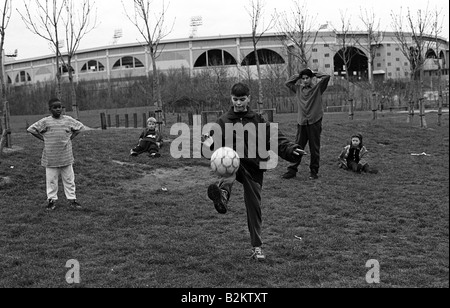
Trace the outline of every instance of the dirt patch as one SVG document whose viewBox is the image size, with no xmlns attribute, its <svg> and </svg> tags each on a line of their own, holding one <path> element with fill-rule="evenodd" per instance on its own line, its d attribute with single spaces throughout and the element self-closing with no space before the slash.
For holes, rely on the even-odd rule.
<svg viewBox="0 0 450 308">
<path fill-rule="evenodd" d="M 11 178 L 9 177 L 0 177 L 0 188 L 6 187 L 10 185 L 12 185 L 12 183 L 13 183 Z"/>
<path fill-rule="evenodd" d="M 185 190 L 186 188 L 203 187 L 209 183 L 214 177 L 209 167 L 198 167 L 185 167 L 177 169 L 157 169 L 147 173 L 141 178 L 137 180 L 123 182 L 122 186 L 130 190 L 139 189 L 152 191 L 157 190 L 162 190 L 170 192 L 180 190 Z"/>
<path fill-rule="evenodd" d="M 22 151 L 24 150 L 24 148 L 17 146 L 13 146 L 9 148 L 4 146 L 3 151 L 5 154 L 9 154 Z"/>
</svg>

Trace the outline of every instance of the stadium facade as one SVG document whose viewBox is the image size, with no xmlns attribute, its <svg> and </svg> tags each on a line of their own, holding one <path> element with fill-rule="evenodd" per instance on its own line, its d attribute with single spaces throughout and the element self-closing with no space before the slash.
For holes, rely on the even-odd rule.
<svg viewBox="0 0 450 308">
<path fill-rule="evenodd" d="M 346 68 L 339 56 L 341 40 L 340 34 L 330 31 L 320 31 L 314 45 L 310 45 L 310 68 L 341 78 L 347 68 L 351 77 L 364 80 L 368 78 L 371 69 L 376 80 L 405 79 L 410 77 L 410 63 L 402 52 L 393 32 L 385 32 L 377 45 L 372 67 L 368 55 L 362 46 L 367 45 L 368 32 L 353 32 L 351 36 L 353 41 L 346 44 L 354 49 L 355 56 L 350 67 Z M 206 69 L 225 68 L 232 74 L 238 74 L 243 71 L 256 73 L 255 53 L 253 47 L 251 35 L 228 35 L 222 36 L 191 38 L 162 41 L 159 47 L 160 52 L 156 65 L 161 72 L 176 69 L 187 68 L 192 75 Z M 72 61 L 72 66 L 75 81 L 86 80 L 108 80 L 122 78 L 145 76 L 151 73 L 152 69 L 151 57 L 145 44 L 135 43 L 101 47 L 78 51 Z M 57 70 L 55 55 L 51 55 L 21 60 L 5 59 L 5 76 L 9 86 L 14 86 L 53 81 Z M 264 66 L 281 65 L 287 76 L 296 70 L 295 58 L 289 55 L 288 48 L 281 35 L 273 33 L 263 35 L 258 44 L 258 54 Z M 439 58 L 444 76 L 448 81 L 449 42 L 442 38 L 437 39 L 429 37 L 430 47 L 426 54 L 425 76 L 436 76 L 438 67 L 435 60 Z M 64 79 L 68 77 L 68 68 L 59 66 Z"/>
</svg>

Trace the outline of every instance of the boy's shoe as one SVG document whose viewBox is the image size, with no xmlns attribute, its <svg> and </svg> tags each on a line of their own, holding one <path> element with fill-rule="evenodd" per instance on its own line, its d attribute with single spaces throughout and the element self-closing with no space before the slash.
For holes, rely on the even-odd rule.
<svg viewBox="0 0 450 308">
<path fill-rule="evenodd" d="M 82 209 L 82 206 L 75 200 L 71 200 L 70 199 L 69 204 L 72 209 L 76 209 L 77 210 Z"/>
<path fill-rule="evenodd" d="M 218 185 L 216 184 L 211 184 L 208 188 L 208 197 L 213 201 L 215 209 L 216 209 L 218 213 L 222 214 L 226 214 L 227 213 L 228 193 L 226 190 L 220 189 Z"/>
<path fill-rule="evenodd" d="M 289 179 L 294 178 L 296 177 L 296 173 L 289 171 L 284 174 L 282 176 L 283 179 Z"/>
<path fill-rule="evenodd" d="M 309 178 L 311 180 L 317 180 L 319 178 L 317 173 L 315 173 L 311 172 Z"/>
<path fill-rule="evenodd" d="M 150 152 L 149 157 L 156 158 L 160 158 L 161 156 L 161 154 L 157 152 L 153 152 L 155 153 L 151 153 Z"/>
<path fill-rule="evenodd" d="M 138 156 L 138 153 L 137 153 L 132 150 L 130 152 L 130 156 L 134 157 Z"/>
<path fill-rule="evenodd" d="M 56 209 L 56 201 L 51 199 L 47 201 L 49 202 L 48 203 L 46 209 L 48 211 L 52 211 Z"/>
<path fill-rule="evenodd" d="M 265 260 L 265 256 L 262 251 L 261 247 L 254 247 L 252 251 L 253 252 L 251 258 L 256 260 L 259 261 L 263 261 Z"/>
</svg>

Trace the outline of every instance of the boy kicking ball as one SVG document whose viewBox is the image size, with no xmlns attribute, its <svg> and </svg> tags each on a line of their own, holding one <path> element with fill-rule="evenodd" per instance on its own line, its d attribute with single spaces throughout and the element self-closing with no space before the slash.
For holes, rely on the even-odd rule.
<svg viewBox="0 0 450 308">
<path fill-rule="evenodd" d="M 233 185 L 237 181 L 243 184 L 245 205 L 247 210 L 247 217 L 248 227 L 250 234 L 250 240 L 252 247 L 252 258 L 259 261 L 264 261 L 266 258 L 262 250 L 263 243 L 261 230 L 262 226 L 261 196 L 263 181 L 263 177 L 266 170 L 261 167 L 261 163 L 268 160 L 262 159 L 258 154 L 256 158 L 240 157 L 240 166 L 236 173 L 230 177 L 224 177 L 217 183 L 211 184 L 208 188 L 208 196 L 212 201 L 217 212 L 221 214 L 226 214 L 228 210 L 227 206 L 232 192 Z M 207 136 L 203 138 L 203 145 L 212 149 L 215 142 L 225 145 L 226 126 L 237 124 L 242 124 L 245 128 L 247 124 L 254 124 L 256 131 L 256 136 L 250 136 L 246 133 L 242 136 L 236 136 L 236 139 L 244 140 L 245 153 L 249 153 L 249 148 L 253 146 L 249 140 L 266 140 L 266 149 L 270 149 L 270 141 L 272 136 L 270 133 L 270 123 L 267 123 L 263 117 L 255 112 L 249 107 L 250 99 L 250 91 L 248 85 L 241 83 L 236 83 L 231 90 L 231 100 L 232 106 L 230 110 L 220 118 L 217 122 L 222 131 L 222 140 L 214 140 L 214 135 L 213 131 Z M 306 153 L 296 144 L 288 141 L 286 137 L 280 132 L 278 132 L 278 156 L 293 163 L 298 161 Z M 259 132 L 258 128 L 261 124 L 265 124 L 266 130 L 266 136 L 259 136 L 265 132 Z M 236 142 L 234 142 L 233 148 L 236 152 Z"/>
</svg>

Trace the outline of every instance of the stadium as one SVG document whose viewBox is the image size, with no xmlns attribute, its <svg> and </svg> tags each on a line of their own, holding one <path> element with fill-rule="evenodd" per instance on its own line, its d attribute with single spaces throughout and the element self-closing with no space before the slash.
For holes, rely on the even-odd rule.
<svg viewBox="0 0 450 308">
<path fill-rule="evenodd" d="M 225 67 L 230 73 L 235 74 L 248 69 L 254 73 L 256 64 L 251 35 L 228 35 L 222 36 L 191 38 L 162 41 L 159 47 L 160 53 L 156 63 L 159 70 L 163 72 L 173 69 L 186 68 L 192 74 L 214 67 Z M 114 45 L 77 51 L 72 64 L 75 81 L 104 79 L 111 80 L 132 77 L 145 76 L 151 72 L 151 58 L 145 44 L 135 43 L 134 44 Z M 368 72 L 373 70 L 374 80 L 405 79 L 410 78 L 411 70 L 410 63 L 402 52 L 393 32 L 385 32 L 377 45 L 372 67 L 367 54 L 362 46 L 367 45 L 368 32 L 353 32 L 351 36 L 353 42 L 348 43 L 354 55 L 351 65 L 348 69 L 352 80 L 367 80 L 369 76 Z M 7 82 L 11 86 L 34 84 L 53 80 L 57 69 L 55 55 L 50 55 L 30 59 L 16 60 L 6 58 L 5 70 Z M 319 32 L 315 43 L 310 50 L 311 68 L 337 77 L 345 74 L 345 66 L 339 55 L 342 34 L 328 31 Z M 264 34 L 258 44 L 258 55 L 263 66 L 281 65 L 288 75 L 295 69 L 295 60 L 287 50 L 288 46 L 280 34 Z M 434 59 L 440 59 L 443 74 L 448 81 L 449 57 L 449 42 L 442 38 L 436 39 L 430 36 L 430 46 L 435 46 L 426 52 L 425 77 L 436 75 L 438 67 Z M 68 67 L 59 66 L 64 78 L 68 78 Z"/>
</svg>

